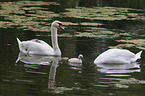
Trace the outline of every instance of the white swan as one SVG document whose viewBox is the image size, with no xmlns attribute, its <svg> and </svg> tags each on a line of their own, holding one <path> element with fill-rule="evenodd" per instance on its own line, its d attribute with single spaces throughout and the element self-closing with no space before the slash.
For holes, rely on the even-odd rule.
<svg viewBox="0 0 145 96">
<path fill-rule="evenodd" d="M 45 42 L 41 40 L 35 39 L 26 41 L 22 41 L 22 42 L 17 38 L 18 43 L 19 47 L 19 50 L 24 53 L 34 54 L 41 55 L 61 55 L 61 52 L 58 45 L 57 34 L 57 28 L 65 29 L 62 27 L 62 25 L 60 21 L 54 21 L 51 26 L 51 36 L 53 49 L 51 46 Z"/>
<path fill-rule="evenodd" d="M 142 52 L 143 51 L 141 51 L 136 54 L 133 53 L 128 50 L 124 49 L 110 49 L 106 51 L 99 55 L 94 61 L 95 64 L 102 63 L 131 63 L 137 61 L 135 60 L 142 58 L 140 57 Z"/>
<path fill-rule="evenodd" d="M 81 65 L 82 61 L 81 59 L 83 58 L 83 56 L 81 53 L 78 57 L 79 58 L 72 58 L 67 61 L 70 63 L 80 63 Z"/>
</svg>

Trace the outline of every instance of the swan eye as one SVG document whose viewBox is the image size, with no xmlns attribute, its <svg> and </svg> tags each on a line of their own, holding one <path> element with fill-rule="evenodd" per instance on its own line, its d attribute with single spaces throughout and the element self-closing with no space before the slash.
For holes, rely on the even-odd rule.
<svg viewBox="0 0 145 96">
<path fill-rule="evenodd" d="M 57 23 L 60 25 L 62 25 L 62 23 Z"/>
</svg>

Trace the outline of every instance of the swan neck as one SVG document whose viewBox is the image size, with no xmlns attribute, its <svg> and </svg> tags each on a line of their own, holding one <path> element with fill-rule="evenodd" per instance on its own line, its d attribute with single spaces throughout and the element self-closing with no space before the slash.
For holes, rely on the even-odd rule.
<svg viewBox="0 0 145 96">
<path fill-rule="evenodd" d="M 79 55 L 78 58 L 80 60 L 84 57 L 81 55 Z"/>
<path fill-rule="evenodd" d="M 60 50 L 58 45 L 57 34 L 57 28 L 53 27 L 53 24 L 51 27 L 51 33 L 52 45 L 55 52 L 58 51 L 57 53 L 60 53 Z"/>
</svg>

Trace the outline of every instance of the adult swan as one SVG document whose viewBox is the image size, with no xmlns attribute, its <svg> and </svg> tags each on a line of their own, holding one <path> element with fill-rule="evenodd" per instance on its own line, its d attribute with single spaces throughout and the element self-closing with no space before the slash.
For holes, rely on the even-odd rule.
<svg viewBox="0 0 145 96">
<path fill-rule="evenodd" d="M 52 44 L 53 48 L 48 44 L 45 42 L 41 40 L 35 39 L 30 40 L 26 41 L 22 41 L 22 42 L 17 38 L 18 43 L 19 47 L 19 50 L 24 53 L 34 54 L 41 55 L 61 55 L 61 52 L 58 45 L 57 34 L 57 28 L 65 29 L 62 27 L 62 25 L 60 21 L 54 21 L 51 26 L 51 34 Z"/>
<path fill-rule="evenodd" d="M 99 55 L 94 61 L 95 64 L 102 63 L 131 63 L 137 61 L 135 60 L 142 58 L 140 57 L 142 52 L 143 51 L 141 51 L 136 54 L 133 53 L 128 50 L 124 49 L 110 49 L 106 51 Z"/>
</svg>

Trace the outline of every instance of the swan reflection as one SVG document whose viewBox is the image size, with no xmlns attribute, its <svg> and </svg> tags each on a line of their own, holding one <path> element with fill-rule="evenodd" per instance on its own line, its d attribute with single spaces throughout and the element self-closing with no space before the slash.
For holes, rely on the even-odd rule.
<svg viewBox="0 0 145 96">
<path fill-rule="evenodd" d="M 24 63 L 24 65 L 26 72 L 30 73 L 45 74 L 49 74 L 45 72 L 37 72 L 39 71 L 35 69 L 40 69 L 38 68 L 42 66 L 40 65 L 51 65 L 51 63 L 55 60 L 61 60 L 61 57 L 59 56 L 60 57 L 56 56 L 47 56 L 35 55 L 31 55 L 23 53 L 20 52 L 16 61 L 17 64 L 19 61 L 20 61 Z"/>
<path fill-rule="evenodd" d="M 48 87 L 48 89 L 55 89 L 55 79 L 56 73 L 56 69 L 58 65 L 58 60 L 54 60 L 52 63 L 49 74 Z"/>
<path fill-rule="evenodd" d="M 132 73 L 136 72 L 140 72 L 141 71 L 140 66 L 141 65 L 136 62 L 129 64 L 97 64 L 97 71 L 98 71 L 104 74 L 102 78 L 102 75 L 99 79 L 99 81 L 97 85 L 95 86 L 103 86 L 101 87 L 105 86 L 110 87 L 112 86 L 113 88 L 113 86 L 119 88 L 128 88 L 129 86 L 121 84 L 120 83 L 121 81 L 128 78 L 128 79 L 132 78 L 133 73 L 132 75 Z"/>
<path fill-rule="evenodd" d="M 48 87 L 46 91 L 49 92 L 56 93 L 60 93 L 68 90 L 79 89 L 74 87 L 73 88 L 69 88 L 62 86 L 64 87 L 57 87 L 56 85 L 56 81 L 55 81 L 57 69 L 61 60 L 65 60 L 68 58 L 64 58 L 52 56 L 46 56 L 34 55 L 30 55 L 22 53 L 19 53 L 18 58 L 16 61 L 17 64 L 20 61 L 26 64 L 24 64 L 24 65 L 26 72 L 30 73 L 43 74 L 49 74 L 48 81 Z M 49 65 L 51 66 L 50 69 L 49 73 L 46 73 L 44 70 L 42 73 L 42 69 L 40 73 L 39 69 L 41 68 L 38 68 L 42 66 L 40 65 Z"/>
<path fill-rule="evenodd" d="M 140 65 L 136 62 L 129 64 L 97 64 L 97 70 L 102 73 L 127 73 L 140 72 Z"/>
<path fill-rule="evenodd" d="M 80 88 L 74 87 L 70 88 L 64 87 L 57 87 L 56 84 L 55 80 L 56 76 L 57 69 L 59 61 L 60 60 L 53 60 L 52 63 L 49 74 L 48 87 L 48 92 L 56 93 L 60 93 L 68 90 L 78 89 Z"/>
<path fill-rule="evenodd" d="M 17 58 L 16 63 L 19 61 L 20 61 L 27 64 L 33 64 L 46 65 L 50 65 L 51 61 L 55 59 L 61 59 L 61 57 L 59 56 L 47 56 L 35 55 L 31 55 L 23 53 L 20 52 L 18 56 L 18 60 Z"/>
</svg>

